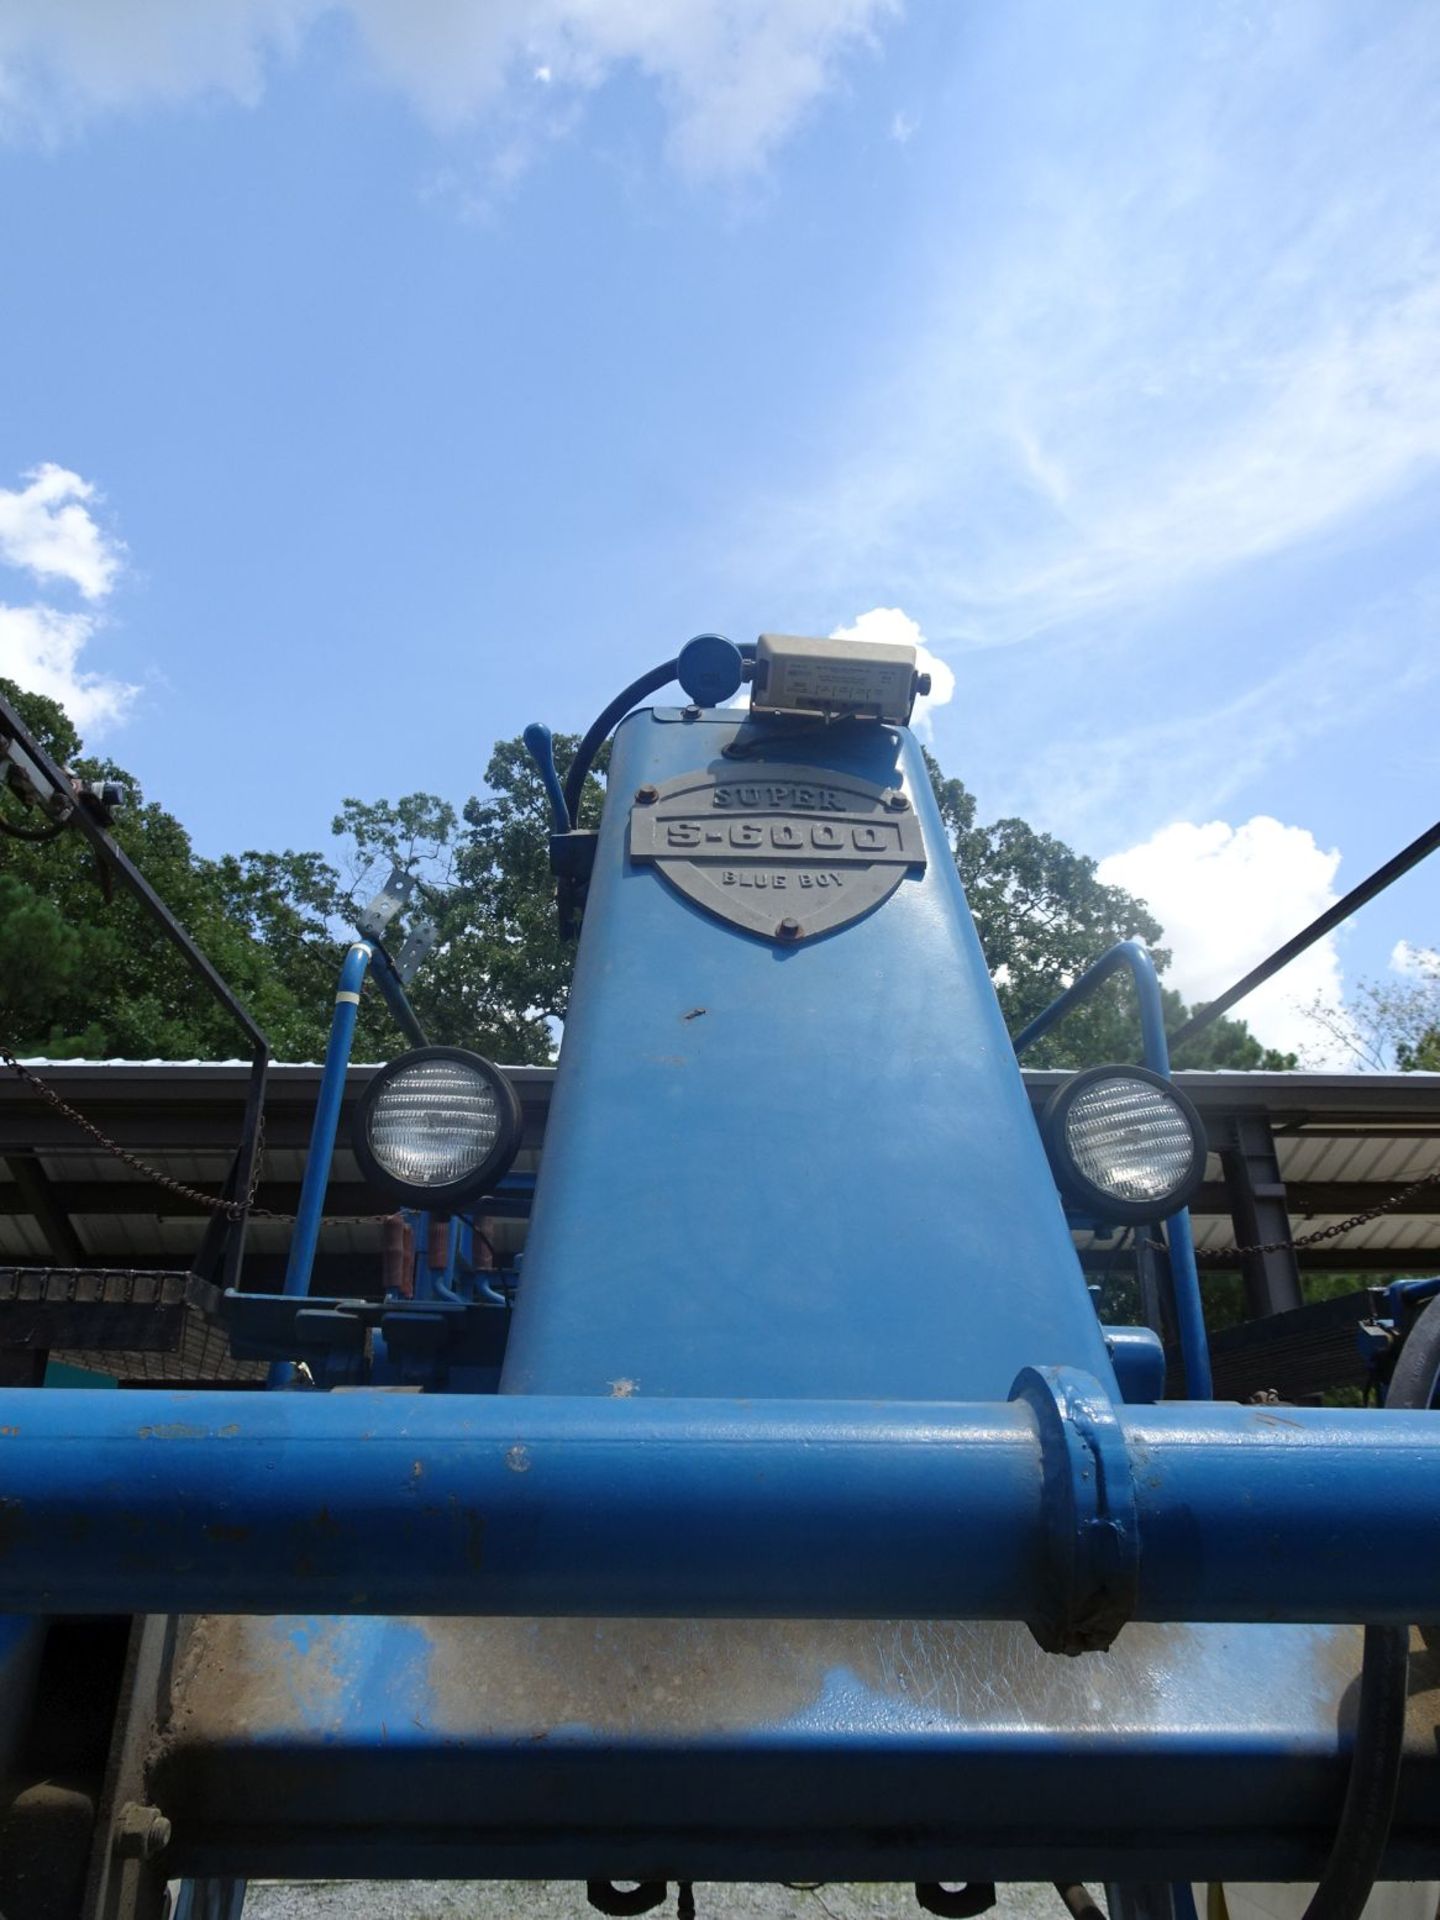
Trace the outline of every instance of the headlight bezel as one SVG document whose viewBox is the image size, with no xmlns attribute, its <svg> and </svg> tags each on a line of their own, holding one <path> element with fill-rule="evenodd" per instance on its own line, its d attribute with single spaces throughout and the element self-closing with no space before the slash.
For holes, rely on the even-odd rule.
<svg viewBox="0 0 1440 1920">
<path fill-rule="evenodd" d="M 521 1144 L 523 1119 L 518 1096 L 510 1079 L 496 1064 L 471 1049 L 439 1045 L 414 1048 L 390 1060 L 373 1075 L 356 1106 L 352 1127 L 352 1148 L 365 1181 L 406 1207 L 438 1213 L 455 1211 L 494 1187 L 512 1165 Z M 495 1092 L 499 1124 L 494 1145 L 481 1163 L 457 1180 L 441 1185 L 426 1185 L 407 1181 L 387 1169 L 376 1156 L 370 1140 L 370 1120 L 387 1089 L 410 1069 L 437 1060 L 452 1061 L 480 1074 Z"/>
<path fill-rule="evenodd" d="M 1042 1139 L 1058 1186 L 1071 1203 L 1100 1221 L 1122 1226 L 1161 1222 L 1186 1208 L 1202 1183 L 1209 1149 L 1204 1125 L 1192 1101 L 1171 1079 L 1148 1068 L 1128 1065 L 1101 1065 L 1080 1070 L 1056 1088 L 1045 1108 L 1040 1123 Z M 1091 1087 L 1107 1081 L 1139 1082 L 1163 1093 L 1186 1122 L 1191 1138 L 1191 1159 L 1182 1179 L 1160 1200 L 1128 1200 L 1095 1183 L 1076 1165 L 1067 1135 L 1067 1119 L 1076 1100 Z"/>
</svg>

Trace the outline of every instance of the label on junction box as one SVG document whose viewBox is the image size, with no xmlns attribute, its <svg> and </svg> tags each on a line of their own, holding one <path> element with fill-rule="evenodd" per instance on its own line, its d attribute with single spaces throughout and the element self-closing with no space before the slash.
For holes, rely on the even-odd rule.
<svg viewBox="0 0 1440 1920">
<path fill-rule="evenodd" d="M 806 636 L 762 634 L 758 640 L 752 686 L 752 712 L 801 712 L 828 716 L 860 714 L 903 724 L 909 721 L 914 699 L 916 650 L 908 644 L 827 640 Z"/>
<path fill-rule="evenodd" d="M 882 902 L 895 890 L 907 869 L 923 868 L 926 858 L 919 824 L 903 793 L 814 768 L 766 765 L 762 772 L 701 772 L 638 791 L 630 813 L 629 854 L 633 861 L 654 863 L 667 881 L 695 904 L 745 930 L 795 944 L 850 923 Z"/>
</svg>

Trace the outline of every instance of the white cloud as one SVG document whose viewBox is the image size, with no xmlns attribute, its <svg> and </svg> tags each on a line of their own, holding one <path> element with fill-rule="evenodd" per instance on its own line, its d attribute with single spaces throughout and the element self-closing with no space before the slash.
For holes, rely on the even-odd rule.
<svg viewBox="0 0 1440 1920">
<path fill-rule="evenodd" d="M 63 612 L 41 605 L 15 607 L 0 603 L 0 674 L 31 691 L 59 700 L 82 733 L 122 721 L 139 689 L 114 678 L 83 668 L 80 654 L 97 631 L 96 617 L 80 612 Z"/>
<path fill-rule="evenodd" d="M 834 629 L 830 637 L 850 641 L 913 645 L 917 653 L 917 671 L 931 675 L 930 693 L 917 697 L 913 723 L 917 730 L 928 735 L 934 709 L 949 703 L 954 695 L 957 680 L 951 667 L 928 647 L 919 624 L 899 608 L 877 607 L 859 615 L 853 625 Z"/>
<path fill-rule="evenodd" d="M 20 488 L 0 488 L 0 563 L 28 573 L 40 582 L 68 584 L 93 604 L 104 599 L 112 590 L 122 565 L 123 546 L 97 523 L 89 508 L 97 493 L 92 483 L 55 463 L 44 463 L 26 474 Z M 103 623 L 99 614 L 63 610 L 45 604 L 11 605 L 0 602 L 0 673 L 25 688 L 60 701 L 82 732 L 122 720 L 139 688 L 82 666 L 81 655 Z"/>
<path fill-rule="evenodd" d="M 24 475 L 26 484 L 18 489 L 0 488 L 0 562 L 25 570 L 42 580 L 63 580 L 75 586 L 91 601 L 103 598 L 111 589 L 121 565 L 121 547 L 96 522 L 88 508 L 96 490 L 79 475 L 48 462 Z"/>
<path fill-rule="evenodd" d="M 930 225 L 913 236 L 914 270 L 891 266 L 893 331 L 874 343 L 810 470 L 786 474 L 783 494 L 756 500 L 736 538 L 781 578 L 821 578 L 856 599 L 878 578 L 925 611 L 931 629 L 992 646 L 1123 613 L 1147 615 L 1247 564 L 1348 529 L 1440 467 L 1440 240 L 1429 207 L 1440 154 L 1433 104 L 1440 68 L 1432 8 L 1394 6 L 1356 36 L 1344 7 L 1157 13 L 1138 22 L 1125 60 L 1100 59 L 1092 13 L 1056 11 L 1055 28 L 1095 85 L 1079 118 L 1061 55 L 1052 78 L 1036 72 L 1021 33 L 995 32 L 987 82 L 1005 60 L 1018 87 L 1013 118 L 978 159 L 960 138 L 935 149 Z M 932 227 L 941 220 L 971 237 L 953 272 L 936 271 Z"/>
<path fill-rule="evenodd" d="M 1408 977 L 1424 980 L 1440 977 L 1440 950 L 1416 945 L 1403 939 L 1396 943 L 1389 958 L 1390 970 Z"/>
<path fill-rule="evenodd" d="M 1173 960 L 1165 979 L 1192 1003 L 1213 999 L 1335 901 L 1340 852 L 1319 847 L 1310 831 L 1260 814 L 1234 827 L 1222 821 L 1172 823 L 1141 843 L 1100 862 L 1100 879 L 1124 887 L 1147 902 L 1163 926 Z M 1338 1010 L 1343 999 L 1340 961 L 1333 934 L 1320 941 L 1234 1008 L 1261 1040 L 1279 1049 L 1299 1052 L 1308 1064 L 1329 1064 L 1318 1056 L 1319 1031 L 1304 1010 L 1317 1002 Z"/>
<path fill-rule="evenodd" d="M 8 0 L 0 10 L 0 129 L 55 138 L 95 111 L 218 92 L 252 104 L 261 94 L 270 49 L 292 44 L 296 27 L 320 10 L 308 0 L 127 0 L 120 6 L 105 0 Z"/>
<path fill-rule="evenodd" d="M 411 7 L 387 0 L 131 0 L 7 0 L 0 12 L 0 127 L 55 137 L 94 112 L 219 93 L 251 105 L 262 95 L 268 67 L 293 53 L 322 15 L 348 19 L 376 76 L 399 89 L 440 129 L 458 128 L 491 111 L 514 78 L 587 93 L 624 67 L 636 67 L 657 86 L 668 111 L 672 151 L 684 165 L 700 173 L 742 172 L 761 163 L 833 81 L 843 54 L 867 43 L 898 0 L 431 0 Z"/>
<path fill-rule="evenodd" d="M 1433 637 L 1440 622 L 1439 578 L 1427 589 L 1388 596 L 1312 645 L 1299 632 L 1277 637 L 1252 660 L 1237 657 L 1227 674 L 1197 675 L 1189 664 L 1126 663 L 1123 641 L 1110 650 L 1094 637 L 1083 650 L 1039 645 L 1027 669 L 1003 674 L 1004 700 L 992 683 L 990 700 L 1002 732 L 1024 730 L 1025 752 L 1001 756 L 987 783 L 1003 811 L 1019 813 L 1085 849 L 1139 840 L 1160 820 L 1221 817 L 1270 770 L 1314 752 L 1327 735 L 1355 731 L 1389 709 L 1427 710 L 1434 702 L 1440 659 Z M 1119 689 L 1098 713 L 1084 698 L 1093 683 Z"/>
</svg>

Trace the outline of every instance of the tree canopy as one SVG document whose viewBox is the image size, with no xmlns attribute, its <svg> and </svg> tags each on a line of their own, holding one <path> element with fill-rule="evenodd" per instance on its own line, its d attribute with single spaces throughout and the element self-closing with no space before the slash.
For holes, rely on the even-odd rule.
<svg viewBox="0 0 1440 1920">
<path fill-rule="evenodd" d="M 1333 1049 L 1349 1056 L 1360 1069 L 1440 1072 L 1440 950 L 1408 948 L 1401 957 L 1404 965 L 1399 977 L 1380 981 L 1362 978 L 1340 1006 L 1318 999 L 1307 1010 L 1308 1016 Z"/>
<path fill-rule="evenodd" d="M 136 777 L 107 759 L 88 758 L 70 720 L 55 702 L 0 681 L 2 689 L 50 751 L 83 778 L 118 782 L 125 796 L 115 835 L 265 1028 L 279 1059 L 315 1059 L 323 1053 L 340 950 L 357 912 L 395 864 L 419 877 L 421 906 L 438 926 L 438 942 L 410 994 L 431 1036 L 517 1064 L 549 1059 L 565 1014 L 575 947 L 557 934 L 547 850 L 548 814 L 541 784 L 519 738 L 498 742 L 485 769 L 485 790 L 460 806 L 433 794 L 341 803 L 331 851 L 247 851 L 212 859 L 197 854 L 181 822 L 146 795 Z M 45 846 L 0 837 L 0 1036 L 21 1052 L 55 1057 L 210 1058 L 233 1056 L 239 1040 L 127 896 L 105 901 L 85 842 L 67 833 Z M 1016 1031 L 1117 939 L 1146 940 L 1163 968 L 1162 929 L 1142 901 L 1097 879 L 1095 862 L 1018 818 L 979 824 L 975 796 L 926 756 L 942 817 L 1008 1023 Z M 1128 984 L 1118 979 L 1029 1053 L 1028 1063 L 1066 1066 L 1139 1057 L 1138 1025 Z M 1262 1047 L 1241 1021 L 1223 1020 L 1201 1035 L 1176 1065 L 1246 1068 L 1289 1066 L 1295 1062 Z M 363 997 L 356 1056 L 385 1057 L 399 1039 L 379 995 Z M 1168 1025 L 1185 1017 L 1180 996 L 1165 990 Z M 602 754 L 586 790 L 598 802 L 606 762 Z M 578 741 L 557 735 L 557 759 L 564 768 Z"/>
</svg>

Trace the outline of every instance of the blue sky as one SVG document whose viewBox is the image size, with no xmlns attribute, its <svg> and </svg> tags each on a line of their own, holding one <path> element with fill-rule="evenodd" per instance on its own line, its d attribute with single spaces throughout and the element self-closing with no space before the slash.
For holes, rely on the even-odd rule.
<svg viewBox="0 0 1440 1920">
<path fill-rule="evenodd" d="M 463 800 L 495 740 L 536 717 L 577 729 L 624 680 L 697 630 L 793 630 L 917 631 L 955 680 L 928 718 L 936 751 L 994 813 L 1017 811 L 1095 855 L 1160 908 L 1183 990 L 1211 993 L 1434 818 L 1440 637 L 1440 122 L 1440 16 L 1432 4 L 1265 5 L 843 0 L 129 0 L 0 0 L 0 670 L 68 694 L 90 733 L 190 824 L 202 849 L 323 843 L 338 799 L 429 787 Z M 1292 1004 L 1385 971 L 1395 942 L 1438 943 L 1440 878 L 1422 869 L 1253 1011 L 1257 1029 L 1287 1044 L 1307 1036 Z"/>
</svg>

